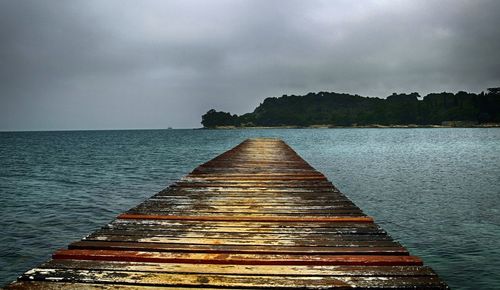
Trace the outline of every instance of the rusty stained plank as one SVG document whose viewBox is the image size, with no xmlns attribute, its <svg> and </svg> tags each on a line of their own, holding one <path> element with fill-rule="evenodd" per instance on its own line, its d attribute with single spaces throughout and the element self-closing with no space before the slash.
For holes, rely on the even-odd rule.
<svg viewBox="0 0 500 290">
<path fill-rule="evenodd" d="M 348 289 L 447 289 L 446 284 L 417 257 L 410 255 L 407 250 L 394 240 L 333 185 L 324 175 L 313 168 L 280 139 L 249 139 L 196 168 L 181 180 L 128 211 L 118 216 L 114 221 L 79 241 L 71 243 L 68 248 L 56 251 L 51 260 L 23 274 L 9 289 L 188 289 L 196 288 L 213 289 L 298 289 Z"/>
<path fill-rule="evenodd" d="M 53 259 L 101 260 L 114 261 L 148 262 L 171 263 L 223 264 L 254 265 L 354 265 L 377 266 L 389 266 L 393 265 L 404 266 L 419 266 L 423 265 L 421 259 L 415 256 L 357 255 L 301 255 L 279 254 L 224 254 L 202 253 L 173 253 L 165 252 L 102 250 L 67 250 L 63 249 L 57 251 L 52 255 Z"/>
</svg>

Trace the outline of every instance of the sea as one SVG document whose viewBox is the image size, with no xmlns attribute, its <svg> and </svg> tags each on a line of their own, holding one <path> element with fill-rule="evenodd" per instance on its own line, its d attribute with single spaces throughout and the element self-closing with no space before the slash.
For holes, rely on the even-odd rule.
<svg viewBox="0 0 500 290">
<path fill-rule="evenodd" d="M 109 222 L 118 214 L 134 206 L 188 173 L 198 165 L 231 148 L 247 138 L 258 137 L 274 137 L 283 139 L 309 163 L 324 174 L 343 192 L 413 254 L 422 257 L 426 265 L 430 266 L 454 289 L 500 289 L 500 128 L 393 128 L 369 129 L 354 128 L 350 129 L 312 129 L 170 130 L 60 131 L 48 132 L 0 132 L 0 286 L 12 281 L 23 272 L 50 258 L 51 253 L 79 239 Z"/>
</svg>

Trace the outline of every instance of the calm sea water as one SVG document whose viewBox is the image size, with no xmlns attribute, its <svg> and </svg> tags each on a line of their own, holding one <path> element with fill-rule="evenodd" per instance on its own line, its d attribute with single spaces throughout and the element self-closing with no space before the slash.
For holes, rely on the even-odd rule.
<svg viewBox="0 0 500 290">
<path fill-rule="evenodd" d="M 17 275 L 49 258 L 53 251 L 95 230 L 111 220 L 117 215 L 162 189 L 197 166 L 249 137 L 269 136 L 282 138 L 310 163 L 324 174 L 368 214 L 373 216 L 393 237 L 401 242 L 414 254 L 422 257 L 453 289 L 485 289 L 500 288 L 500 129 L 271 129 L 265 130 L 165 130 L 34 132 L 0 133 L 0 285 L 14 280 Z"/>
</svg>

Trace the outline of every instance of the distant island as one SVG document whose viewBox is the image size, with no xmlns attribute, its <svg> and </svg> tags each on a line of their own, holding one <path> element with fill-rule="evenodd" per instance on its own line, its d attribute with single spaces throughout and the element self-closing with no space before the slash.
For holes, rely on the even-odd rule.
<svg viewBox="0 0 500 290">
<path fill-rule="evenodd" d="M 383 127 L 387 126 L 402 127 L 446 126 L 453 127 L 499 126 L 500 122 L 500 88 L 488 88 L 486 93 L 482 92 L 478 94 L 461 91 L 455 94 L 446 92 L 428 94 L 422 99 L 418 93 L 402 94 L 393 94 L 384 99 L 375 97 L 365 97 L 343 93 L 327 92 L 311 93 L 301 96 L 293 95 L 287 96 L 266 98 L 253 112 L 240 115 L 233 114 L 212 109 L 202 116 L 202 124 L 204 128 L 298 127 Z"/>
</svg>

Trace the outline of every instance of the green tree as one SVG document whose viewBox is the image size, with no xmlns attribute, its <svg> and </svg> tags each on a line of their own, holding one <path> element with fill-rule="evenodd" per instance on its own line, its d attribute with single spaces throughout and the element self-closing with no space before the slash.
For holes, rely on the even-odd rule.
<svg viewBox="0 0 500 290">
<path fill-rule="evenodd" d="M 213 128 L 217 126 L 238 126 L 239 124 L 237 115 L 231 115 L 230 113 L 221 111 L 219 112 L 213 109 L 212 109 L 202 116 L 202 119 L 201 124 L 206 128 Z"/>
</svg>

